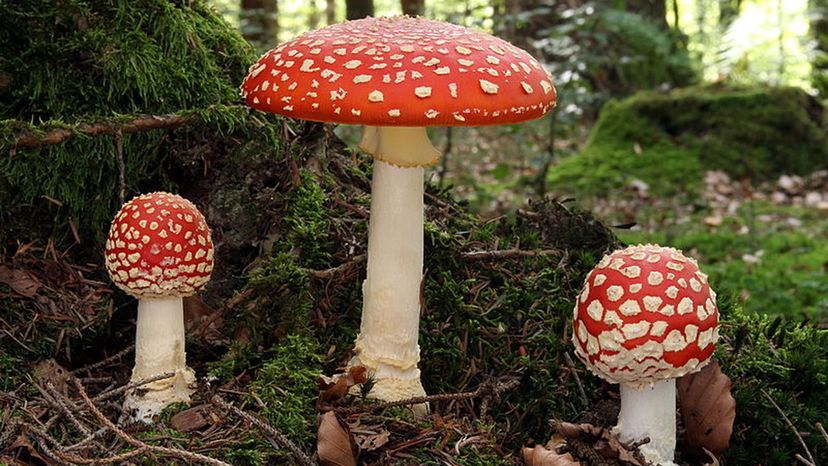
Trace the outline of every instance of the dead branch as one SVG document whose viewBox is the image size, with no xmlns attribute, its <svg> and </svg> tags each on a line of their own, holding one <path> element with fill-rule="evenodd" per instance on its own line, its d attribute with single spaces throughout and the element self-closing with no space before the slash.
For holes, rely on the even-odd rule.
<svg viewBox="0 0 828 466">
<path fill-rule="evenodd" d="M 133 351 L 134 349 L 134 345 L 130 345 L 117 353 L 93 364 L 88 365 L 71 371 L 71 374 L 76 375 L 81 372 L 94 370 L 98 368 L 103 367 Z"/>
<path fill-rule="evenodd" d="M 373 412 L 382 410 L 393 407 L 404 406 L 427 403 L 438 401 L 454 401 L 477 398 L 486 396 L 491 397 L 496 397 L 506 391 L 513 389 L 519 385 L 519 380 L 514 379 L 504 382 L 481 384 L 476 390 L 472 391 L 434 395 L 415 397 L 407 399 L 352 407 L 335 408 L 334 411 L 340 414 L 347 415 L 365 412 Z"/>
<path fill-rule="evenodd" d="M 38 136 L 26 132 L 18 136 L 11 147 L 34 147 L 58 144 L 63 142 L 80 134 L 88 136 L 106 135 L 110 134 L 144 132 L 157 129 L 174 129 L 187 122 L 188 118 L 173 114 L 165 115 L 144 115 L 130 121 L 118 123 L 104 121 L 92 124 L 80 124 L 74 130 L 66 129 L 57 129 Z"/>
<path fill-rule="evenodd" d="M 784 412 L 771 396 L 763 389 L 760 389 L 762 393 L 765 397 L 773 406 L 782 417 L 787 426 L 791 429 L 802 446 L 807 456 L 807 462 L 804 464 L 816 465 L 815 461 L 807 445 L 799 432 Z M 805 458 L 801 459 L 805 461 Z"/>
<path fill-rule="evenodd" d="M 149 445 L 131 436 L 117 426 L 101 412 L 89 397 L 80 381 L 76 377 L 72 377 L 71 381 L 76 388 L 84 403 L 90 411 L 96 418 L 125 442 L 137 448 L 143 448 L 149 451 L 179 458 L 190 461 L 196 461 L 215 466 L 233 466 L 228 463 L 199 454 L 176 448 L 165 447 L 153 445 Z"/>
<path fill-rule="evenodd" d="M 560 255 L 561 251 L 552 249 L 540 250 L 524 250 L 513 248 L 514 249 L 485 251 L 474 251 L 461 253 L 463 258 L 470 261 L 486 261 L 532 257 L 553 256 Z"/>
<path fill-rule="evenodd" d="M 211 402 L 217 405 L 226 411 L 230 411 L 262 430 L 268 435 L 277 443 L 291 452 L 299 461 L 302 465 L 309 466 L 315 466 L 318 464 L 308 456 L 295 444 L 283 434 L 266 422 L 253 415 L 248 413 L 225 401 L 219 395 L 215 395 L 211 398 Z"/>
</svg>

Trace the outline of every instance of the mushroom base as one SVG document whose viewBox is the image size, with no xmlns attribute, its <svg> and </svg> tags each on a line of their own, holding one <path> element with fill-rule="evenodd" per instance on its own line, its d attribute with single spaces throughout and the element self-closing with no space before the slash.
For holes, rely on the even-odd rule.
<svg viewBox="0 0 828 466">
<path fill-rule="evenodd" d="M 401 370 L 395 367 L 372 361 L 363 361 L 357 355 L 349 362 L 349 366 L 361 365 L 367 368 L 370 376 L 374 379 L 374 384 L 367 398 L 383 401 L 395 401 L 425 396 L 426 394 L 420 379 L 420 370 L 415 367 L 411 367 L 406 370 Z M 415 414 L 423 416 L 428 414 L 430 410 L 428 403 L 422 403 L 409 406 Z M 354 392 L 358 392 L 356 386 Z"/>
<path fill-rule="evenodd" d="M 139 299 L 136 327 L 135 362 L 130 382 L 135 382 L 166 373 L 173 373 L 174 376 L 143 385 L 127 393 L 123 410 L 131 421 L 149 422 L 168 405 L 179 402 L 188 403 L 193 392 L 190 386 L 195 380 L 194 372 L 186 366 L 184 316 L 182 298 L 169 298 L 165 299 Z"/>
<path fill-rule="evenodd" d="M 618 419 L 618 424 L 612 431 L 618 436 L 620 441 L 627 443 L 640 441 L 645 438 L 650 438 L 649 442 L 640 447 L 640 451 L 645 458 L 654 465 L 669 466 L 676 466 L 673 461 L 676 442 L 676 402 L 675 379 L 669 379 L 660 381 L 638 388 L 624 384 L 620 384 L 621 407 Z"/>
</svg>

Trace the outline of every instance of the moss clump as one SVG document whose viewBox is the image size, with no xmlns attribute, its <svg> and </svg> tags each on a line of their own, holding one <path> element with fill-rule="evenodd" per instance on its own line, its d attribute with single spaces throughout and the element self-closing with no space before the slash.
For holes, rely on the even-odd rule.
<svg viewBox="0 0 828 466">
<path fill-rule="evenodd" d="M 828 331 L 817 327 L 742 311 L 738 308 L 726 308 L 723 314 L 723 329 L 724 341 L 717 354 L 722 361 L 722 367 L 734 383 L 733 393 L 737 403 L 737 415 L 730 447 L 726 454 L 728 461 L 734 464 L 792 464 L 794 455 L 803 451 L 793 432 L 765 395 L 769 395 L 802 434 L 815 458 L 822 458 L 828 455 L 828 448 L 816 429 L 815 423 L 828 419 L 828 405 L 824 402 L 828 394 Z"/>
<path fill-rule="evenodd" d="M 586 196 L 603 195 L 636 179 L 642 180 L 650 186 L 653 195 L 666 196 L 695 193 L 707 170 L 723 170 L 736 178 L 747 177 L 760 180 L 784 173 L 804 174 L 828 166 L 828 129 L 821 105 L 803 91 L 795 88 L 758 88 L 732 89 L 707 86 L 679 89 L 668 93 L 642 92 L 626 100 L 610 102 L 606 105 L 582 153 L 565 160 L 551 171 L 549 180 L 552 189 Z"/>
<path fill-rule="evenodd" d="M 254 57 L 252 47 L 202 1 L 143 0 L 125 3 L 112 0 L 47 2 L 0 0 L 0 50 L 0 192 L 0 242 L 9 237 L 25 242 L 31 239 L 53 237 L 61 250 L 78 239 L 86 244 L 104 234 L 99 228 L 118 209 L 119 171 L 115 137 L 87 137 L 80 135 L 62 144 L 31 148 L 13 148 L 18 134 L 38 136 L 59 128 L 75 132 L 79 124 L 106 121 L 114 128 L 143 114 L 176 114 L 188 120 L 187 130 L 174 132 L 162 130 L 123 135 L 124 186 L 127 199 L 136 193 L 156 189 L 174 189 L 177 180 L 169 175 L 180 161 L 171 154 L 186 154 L 192 163 L 202 166 L 208 154 L 224 160 L 231 158 L 221 138 L 251 141 L 251 134 L 262 125 L 241 108 L 223 106 L 237 101 L 237 86 Z M 263 153 L 272 155 L 279 145 L 270 139 L 270 149 Z M 271 133 L 262 132 L 265 142 Z"/>
</svg>

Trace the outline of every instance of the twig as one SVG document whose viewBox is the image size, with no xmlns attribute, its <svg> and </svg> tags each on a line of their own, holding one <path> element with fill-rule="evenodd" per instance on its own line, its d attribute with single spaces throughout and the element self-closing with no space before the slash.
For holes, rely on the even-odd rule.
<svg viewBox="0 0 828 466">
<path fill-rule="evenodd" d="M 165 115 L 144 115 L 132 120 L 123 123 L 105 122 L 104 121 L 92 124 L 80 124 L 74 130 L 66 129 L 59 129 L 48 132 L 38 137 L 31 134 L 22 134 L 18 136 L 12 147 L 34 147 L 61 143 L 80 134 L 91 136 L 113 134 L 118 132 L 125 133 L 145 132 L 156 129 L 174 129 L 187 122 L 188 118 L 173 114 Z"/>
<path fill-rule="evenodd" d="M 130 345 L 117 353 L 102 360 L 93 364 L 88 365 L 71 371 L 71 374 L 76 375 L 81 372 L 86 371 L 90 371 L 107 365 L 113 361 L 122 357 L 134 350 L 134 345 Z"/>
<path fill-rule="evenodd" d="M 589 401 L 582 384 L 574 363 L 568 352 L 564 352 L 564 357 L 565 361 L 569 368 L 575 380 L 581 397 L 585 404 L 588 404 Z"/>
<path fill-rule="evenodd" d="M 823 437 L 826 443 L 827 446 L 828 444 L 828 433 L 820 422 L 817 422 L 816 425 L 817 428 Z"/>
<path fill-rule="evenodd" d="M 519 380 L 511 380 L 506 382 L 491 384 L 493 383 L 485 383 L 473 391 L 425 396 L 415 397 L 407 399 L 352 407 L 338 408 L 334 410 L 339 414 L 348 415 L 363 412 L 372 412 L 386 409 L 392 407 L 404 406 L 418 404 L 427 403 L 435 401 L 455 401 L 476 398 L 482 396 L 497 396 L 504 392 L 519 386 Z"/>
<path fill-rule="evenodd" d="M 118 129 L 114 134 L 115 145 L 116 151 L 116 155 L 118 166 L 119 197 L 120 205 L 124 204 L 125 198 L 125 191 L 126 187 L 125 182 L 125 166 L 123 150 L 123 133 L 121 129 Z"/>
<path fill-rule="evenodd" d="M 298 459 L 300 463 L 306 466 L 316 466 L 316 463 L 288 438 L 269 424 L 225 401 L 218 395 L 214 395 L 210 401 L 225 410 L 230 411 L 264 431 L 283 447 L 289 450 Z"/>
<path fill-rule="evenodd" d="M 462 253 L 463 258 L 470 261 L 485 261 L 505 259 L 523 258 L 528 257 L 537 257 L 555 255 L 560 255 L 561 251 L 552 249 L 544 250 L 526 250 L 516 249 L 484 251 L 475 251 Z"/>
<path fill-rule="evenodd" d="M 215 466 L 233 466 L 225 462 L 199 454 L 176 448 L 165 447 L 153 445 L 149 445 L 131 436 L 117 426 L 101 412 L 89 397 L 80 381 L 76 377 L 72 377 L 72 381 L 84 402 L 92 414 L 102 423 L 116 434 L 120 438 L 129 444 L 137 448 L 145 448 L 150 451 L 180 458 L 190 461 L 198 461 Z"/>
<path fill-rule="evenodd" d="M 105 391 L 95 396 L 92 400 L 98 402 L 111 398 L 125 392 L 150 383 L 172 377 L 176 374 L 173 372 L 166 372 L 154 376 L 131 383 L 109 391 Z"/>
<path fill-rule="evenodd" d="M 355 256 L 350 260 L 335 267 L 323 270 L 315 270 L 307 269 L 307 274 L 314 278 L 323 279 L 330 278 L 338 274 L 343 272 L 353 266 L 363 262 L 368 258 L 364 253 L 359 255 Z"/>
<path fill-rule="evenodd" d="M 759 389 L 762 393 L 779 413 L 782 417 L 785 422 L 788 426 L 794 433 L 797 438 L 801 444 L 807 456 L 807 458 L 811 465 L 815 465 L 815 461 L 804 440 L 799 432 L 787 416 L 779 406 L 774 400 L 764 389 Z"/>
<path fill-rule="evenodd" d="M 808 460 L 803 457 L 798 453 L 794 454 L 794 458 L 806 466 L 816 466 L 816 464 Z"/>
</svg>

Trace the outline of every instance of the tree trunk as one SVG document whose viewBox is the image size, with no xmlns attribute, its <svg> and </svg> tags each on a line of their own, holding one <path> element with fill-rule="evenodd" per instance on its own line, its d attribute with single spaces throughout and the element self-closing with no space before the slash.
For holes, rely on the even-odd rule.
<svg viewBox="0 0 828 466">
<path fill-rule="evenodd" d="M 374 7 L 373 0 L 346 0 L 346 17 L 348 20 L 359 19 L 369 16 L 374 16 Z"/>
<path fill-rule="evenodd" d="M 337 22 L 336 13 L 336 0 L 326 0 L 326 7 L 325 12 L 326 24 L 329 25 L 335 24 Z"/>
<path fill-rule="evenodd" d="M 742 1 L 740 0 L 719 0 L 719 25 L 722 30 L 726 30 L 738 16 L 740 12 Z"/>
<path fill-rule="evenodd" d="M 278 42 L 278 34 L 279 30 L 278 17 L 278 0 L 241 0 L 240 21 L 241 31 L 244 37 L 251 42 L 261 48 L 269 48 L 275 46 Z"/>
<path fill-rule="evenodd" d="M 308 30 L 314 30 L 319 27 L 320 17 L 320 11 L 317 5 L 317 0 L 309 0 L 308 26 Z"/>
<path fill-rule="evenodd" d="M 666 18 L 666 0 L 627 0 L 622 2 L 626 11 L 637 13 L 652 20 L 660 27 L 666 31 L 669 27 Z"/>
<path fill-rule="evenodd" d="M 425 0 L 401 0 L 402 10 L 403 14 L 413 16 L 420 16 L 424 15 L 425 7 Z"/>
<path fill-rule="evenodd" d="M 828 0 L 810 0 L 809 5 L 812 20 L 810 25 L 811 35 L 815 43 L 814 56 L 812 64 L 812 85 L 823 99 L 828 98 Z"/>
</svg>

